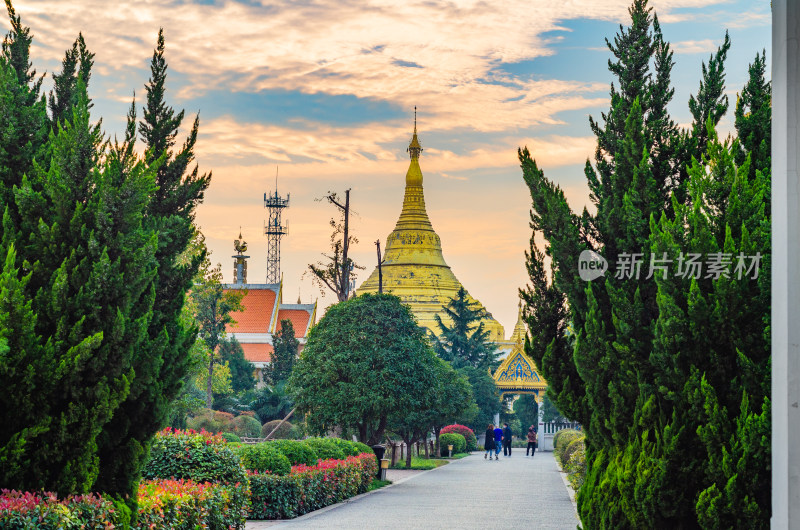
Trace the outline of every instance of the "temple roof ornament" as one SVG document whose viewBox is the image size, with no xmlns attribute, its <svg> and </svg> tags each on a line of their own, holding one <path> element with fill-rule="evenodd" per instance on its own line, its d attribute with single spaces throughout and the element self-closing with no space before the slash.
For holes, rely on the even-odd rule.
<svg viewBox="0 0 800 530">
<path fill-rule="evenodd" d="M 548 384 L 539 373 L 535 363 L 525 353 L 522 349 L 514 349 L 503 361 L 492 377 L 500 395 L 507 394 L 533 394 L 537 396 L 537 401 L 541 402 Z"/>
<path fill-rule="evenodd" d="M 423 185 L 423 177 L 419 162 L 419 156 L 422 149 L 417 133 L 415 112 L 414 132 L 408 148 L 411 157 L 405 181 L 405 190 L 401 213 L 391 234 L 387 237 L 382 263 L 383 291 L 394 294 L 410 307 L 420 325 L 436 333 L 440 332 L 434 317 L 438 314 L 446 324 L 451 322 L 442 309 L 454 296 L 462 285 L 444 260 L 440 238 L 433 228 L 426 210 Z M 485 329 L 489 329 L 491 341 L 503 341 L 504 331 L 502 325 L 489 315 L 483 320 Z M 358 289 L 358 293 L 378 293 L 378 272 L 377 267 Z M 469 295 L 470 302 L 477 302 L 480 309 L 486 309 Z"/>
</svg>

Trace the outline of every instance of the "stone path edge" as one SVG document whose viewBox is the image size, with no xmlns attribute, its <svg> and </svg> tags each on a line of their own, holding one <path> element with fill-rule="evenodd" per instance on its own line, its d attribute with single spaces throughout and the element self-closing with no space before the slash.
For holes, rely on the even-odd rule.
<svg viewBox="0 0 800 530">
<path fill-rule="evenodd" d="M 439 469 L 445 465 L 426 470 L 419 470 L 420 472 L 399 480 L 383 487 L 354 496 L 340 502 L 292 519 L 278 520 L 248 520 L 248 522 L 256 523 L 271 523 L 276 526 L 280 524 L 289 523 L 297 521 L 304 521 L 310 519 L 327 512 L 341 507 L 367 496 L 373 494 L 387 490 L 394 486 L 404 483 L 426 473 Z M 449 465 L 455 461 L 445 464 Z"/>
<path fill-rule="evenodd" d="M 571 502 L 575 511 L 575 515 L 580 522 L 580 518 L 578 512 L 576 498 L 576 493 L 569 482 L 567 474 L 563 470 L 557 460 L 556 461 L 559 468 L 559 472 L 568 494 Z"/>
</svg>

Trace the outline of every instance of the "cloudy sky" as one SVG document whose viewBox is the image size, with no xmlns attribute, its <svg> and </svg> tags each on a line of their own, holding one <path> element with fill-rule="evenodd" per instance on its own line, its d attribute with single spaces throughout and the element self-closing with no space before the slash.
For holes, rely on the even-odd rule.
<svg viewBox="0 0 800 530">
<path fill-rule="evenodd" d="M 510 332 L 516 319 L 517 291 L 526 281 L 523 253 L 528 245 L 530 200 L 519 169 L 515 149 L 527 144 L 548 176 L 563 186 L 574 210 L 589 203 L 582 167 L 594 148 L 587 118 L 608 109 L 608 51 L 604 44 L 627 19 L 628 0 L 411 0 L 406 2 L 337 0 L 270 1 L 200 0 L 190 1 L 14 0 L 15 7 L 34 35 L 32 60 L 39 71 L 57 72 L 63 54 L 81 30 L 96 59 L 90 91 L 108 134 L 120 133 L 134 90 L 140 104 L 158 29 L 164 27 L 167 49 L 169 103 L 192 114 L 199 112 L 201 124 L 197 153 L 201 171 L 213 170 L 213 181 L 197 216 L 215 262 L 222 262 L 226 280 L 231 280 L 233 241 L 240 229 L 250 246 L 249 282 L 264 282 L 266 255 L 264 192 L 274 189 L 277 168 L 280 194 L 291 193 L 290 208 L 284 213 L 290 230 L 282 245 L 284 296 L 288 302 L 318 300 L 324 308 L 335 298 L 313 286 L 305 270 L 329 245 L 328 219 L 335 213 L 330 205 L 316 200 L 328 192 L 352 188 L 353 228 L 360 241 L 354 252 L 356 262 L 366 266 L 357 283 L 367 278 L 376 262 L 374 241 L 390 234 L 400 210 L 415 105 L 418 109 L 418 129 L 424 149 L 421 160 L 429 216 L 442 241 L 447 262 L 472 295 L 479 299 Z M 682 125 L 691 122 L 686 103 L 698 87 L 701 64 L 722 41 L 726 28 L 733 39 L 727 66 L 727 88 L 732 105 L 746 78 L 748 64 L 762 48 L 770 55 L 770 6 L 766 0 L 653 0 L 652 5 L 675 52 L 673 119 Z M 725 131 L 731 130 L 731 111 L 721 124 Z"/>
</svg>

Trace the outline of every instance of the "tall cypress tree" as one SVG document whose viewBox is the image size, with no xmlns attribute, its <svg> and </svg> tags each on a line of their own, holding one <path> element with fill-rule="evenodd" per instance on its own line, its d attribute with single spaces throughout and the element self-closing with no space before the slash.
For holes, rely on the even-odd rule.
<svg viewBox="0 0 800 530">
<path fill-rule="evenodd" d="M 200 174 L 196 165 L 192 168 L 199 121 L 196 117 L 187 138 L 179 148 L 175 148 L 176 137 L 184 116 L 183 111 L 177 113 L 164 102 L 167 69 L 163 31 L 159 31 L 158 42 L 151 61 L 151 77 L 146 87 L 147 99 L 139 129 L 140 136 L 146 147 L 145 161 L 155 173 L 156 190 L 152 195 L 145 217 L 145 225 L 156 232 L 158 241 L 155 257 L 159 265 L 154 287 L 154 305 L 152 318 L 149 324 L 147 344 L 138 350 L 133 362 L 135 376 L 131 382 L 129 394 L 104 431 L 99 443 L 100 473 L 97 484 L 99 490 L 133 497 L 135 485 L 142 462 L 146 458 L 150 441 L 156 432 L 168 422 L 171 401 L 178 395 L 190 362 L 188 352 L 196 337 L 196 329 L 188 328 L 181 322 L 180 315 L 186 293 L 205 256 L 196 254 L 187 264 L 177 259 L 189 245 L 194 235 L 194 212 L 210 182 L 211 174 Z"/>
<path fill-rule="evenodd" d="M 274 337 L 273 344 L 273 351 L 271 355 L 270 372 L 270 379 L 272 384 L 276 385 L 283 381 L 287 381 L 290 376 L 298 355 L 299 343 L 295 336 L 295 332 L 291 320 L 285 319 L 280 322 L 280 332 Z"/>
<path fill-rule="evenodd" d="M 750 511 L 748 522 L 763 524 L 763 474 L 757 471 L 763 443 L 748 451 L 740 440 L 761 441 L 766 432 L 765 395 L 756 383 L 764 380 L 763 349 L 764 322 L 754 314 L 764 314 L 766 306 L 756 307 L 753 314 L 742 305 L 744 289 L 763 302 L 764 288 L 706 280 L 695 287 L 660 281 L 660 277 L 647 279 L 649 263 L 641 259 L 641 273 L 628 278 L 620 266 L 635 259 L 679 251 L 708 253 L 765 250 L 763 205 L 768 179 L 735 177 L 750 173 L 749 162 L 736 167 L 731 154 L 740 148 L 720 148 L 713 129 L 728 107 L 724 91 L 724 61 L 730 42 L 728 36 L 703 70 L 699 93 L 689 101 L 695 121 L 690 131 L 679 133 L 665 110 L 673 93 L 668 81 L 673 60 L 654 16 L 650 35 L 650 13 L 645 1 L 635 1 L 630 10 L 632 25 L 621 30 L 609 46 L 616 59 L 608 64 L 620 86 L 611 88 L 611 108 L 601 123 L 590 121 L 598 141 L 594 167 L 587 162 L 585 171 L 597 213 L 572 214 L 561 191 L 546 179 L 526 149 L 519 152 L 524 177 L 533 198 L 532 228 L 544 235 L 553 264 L 551 284 L 544 277 L 544 254 L 533 246 L 527 260 L 532 284 L 522 296 L 529 305 L 526 315 L 532 334 L 527 348 L 542 366 L 559 406 L 586 426 L 589 471 L 578 500 L 582 521 L 589 527 L 694 527 L 727 520 L 738 502 Z M 587 283 L 578 278 L 578 255 L 589 248 L 599 253 L 611 264 L 606 277 Z M 755 66 L 752 104 L 761 109 L 766 93 Z M 722 307 L 738 308 L 736 331 L 725 322 Z M 743 111 L 743 130 L 757 124 Z M 559 315 L 558 297 L 567 301 L 566 315 Z M 665 228 L 663 238 L 655 239 L 658 218 Z M 575 341 L 563 331 L 561 319 L 567 320 Z M 757 241 L 746 242 L 747 234 L 757 234 Z M 704 176 L 710 166 L 716 172 L 710 179 Z M 747 475 L 735 470 L 732 457 Z M 654 76 L 647 72 L 651 60 Z"/>
<path fill-rule="evenodd" d="M 8 399 L 27 402 L 29 394 L 39 394 L 41 410 L 28 417 L 25 403 L 8 403 L 2 435 L 2 475 L 19 489 L 52 489 L 62 494 L 90 491 L 97 475 L 96 439 L 120 402 L 125 399 L 133 375 L 130 361 L 145 336 L 152 304 L 152 286 L 155 270 L 155 234 L 143 227 L 143 213 L 153 186 L 153 175 L 133 153 L 134 127 L 131 121 L 123 144 L 106 148 L 98 126 L 90 123 L 88 96 L 81 77 L 76 86 L 77 95 L 71 118 L 50 135 L 48 168 L 34 163 L 33 170 L 13 192 L 19 216 L 17 262 L 22 264 L 24 296 L 31 304 L 39 346 L 9 350 L 8 365 L 22 366 L 29 360 L 36 371 L 33 388 Z M 4 387 L 19 386 L 21 377 L 30 382 L 30 369 L 5 373 Z M 13 272 L 7 265 L 4 275 Z"/>
</svg>

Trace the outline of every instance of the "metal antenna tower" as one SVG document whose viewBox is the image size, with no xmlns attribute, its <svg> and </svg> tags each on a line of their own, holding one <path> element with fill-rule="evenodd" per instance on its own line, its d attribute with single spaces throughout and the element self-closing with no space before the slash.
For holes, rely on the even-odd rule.
<svg viewBox="0 0 800 530">
<path fill-rule="evenodd" d="M 284 200 L 278 193 L 277 186 L 277 167 L 276 170 L 276 184 L 274 193 L 270 194 L 264 193 L 264 204 L 268 211 L 269 218 L 264 232 L 268 239 L 267 254 L 267 261 L 266 284 L 275 284 L 280 283 L 280 238 L 288 232 L 288 226 L 282 225 L 281 218 L 282 210 L 289 206 L 289 193 Z"/>
</svg>

